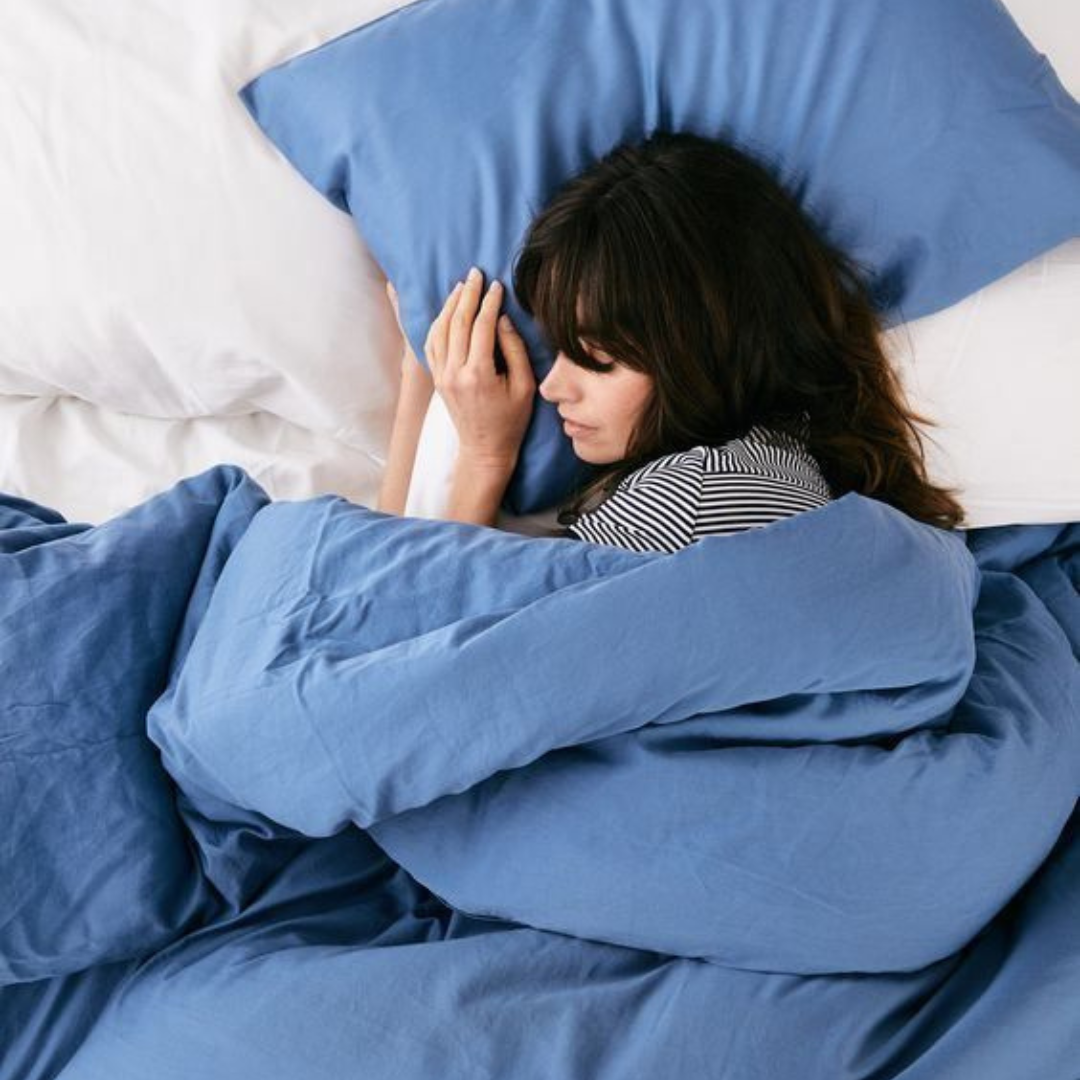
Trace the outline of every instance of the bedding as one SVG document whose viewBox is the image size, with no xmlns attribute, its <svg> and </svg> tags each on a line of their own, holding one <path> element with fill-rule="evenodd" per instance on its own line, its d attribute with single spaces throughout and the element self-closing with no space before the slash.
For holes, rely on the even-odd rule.
<svg viewBox="0 0 1080 1080">
<path fill-rule="evenodd" d="M 539 6 L 509 0 L 420 0 L 262 72 L 239 91 L 257 125 L 324 198 L 351 215 L 372 254 L 399 290 L 403 324 L 419 357 L 427 329 L 456 280 L 474 263 L 490 278 L 511 281 L 513 258 L 532 217 L 571 176 L 617 145 L 663 128 L 725 138 L 761 161 L 794 195 L 828 240 L 854 257 L 890 326 L 939 311 L 1080 232 L 1080 107 L 997 0 L 789 3 L 783 0 L 672 0 L 659 6 L 610 0 L 555 0 Z M 579 478 L 579 465 L 552 403 L 537 401 L 504 502 L 516 514 L 531 513 L 560 501 Z M 524 336 L 540 380 L 555 360 L 550 345 L 508 292 L 505 307 Z"/>
<path fill-rule="evenodd" d="M 770 1080 L 1073 1079 L 1080 1054 L 1080 841 L 1075 810 L 1080 778 L 1080 521 L 944 533 L 856 493 L 774 524 L 660 556 L 559 539 L 530 539 L 463 523 L 392 517 L 336 497 L 274 503 L 242 469 L 219 465 L 96 527 L 67 523 L 55 510 L 12 496 L 0 498 L 1 811 L 6 824 L 0 891 L 0 1076 L 4 1079 L 316 1078 L 769 1076 Z"/>
<path fill-rule="evenodd" d="M 1074 520 L 1080 516 L 1080 434 L 1074 403 L 1080 399 L 1080 321 L 1076 299 L 1080 296 L 1080 239 L 1075 239 L 1040 256 L 950 308 L 886 332 L 886 349 L 907 388 L 911 403 L 940 425 L 927 431 L 927 465 L 930 476 L 946 486 L 959 485 L 970 527 Z"/>
<path fill-rule="evenodd" d="M 88 5 L 81 0 L 50 0 L 7 9 L 0 39 L 0 103 L 6 152 L 0 156 L 0 294 L 0 394 L 76 398 L 112 412 L 169 420 L 266 413 L 369 454 L 384 455 L 393 409 L 401 338 L 384 292 L 383 273 L 349 224 L 294 173 L 281 169 L 274 148 L 250 135 L 250 121 L 233 89 L 261 68 L 399 6 L 391 0 L 309 0 L 300 8 L 291 0 L 120 0 Z"/>
<path fill-rule="evenodd" d="M 330 493 L 371 505 L 376 503 L 385 463 L 385 455 L 357 450 L 340 440 L 300 427 L 265 411 L 244 414 L 173 419 L 122 413 L 71 397 L 0 396 L 0 490 L 56 507 L 70 520 L 100 524 L 188 477 L 224 461 L 246 470 L 272 498 L 292 499 Z"/>
<path fill-rule="evenodd" d="M 1074 98 L 1080 97 L 1080 10 L 1073 5 L 1061 4 L 1054 0 L 1001 0 L 1023 32 L 1036 46 L 1040 46 L 1051 58 L 1063 84 Z"/>
</svg>

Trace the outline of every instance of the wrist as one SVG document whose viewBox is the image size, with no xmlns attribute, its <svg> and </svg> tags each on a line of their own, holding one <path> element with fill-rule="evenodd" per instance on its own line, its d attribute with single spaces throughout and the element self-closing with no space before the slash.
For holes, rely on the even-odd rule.
<svg viewBox="0 0 1080 1080">
<path fill-rule="evenodd" d="M 517 462 L 517 454 L 484 452 L 462 447 L 458 450 L 455 468 L 480 477 L 502 478 L 505 484 L 515 470 Z"/>
<path fill-rule="evenodd" d="M 445 516 L 450 520 L 490 526 L 495 526 L 505 491 L 514 467 L 514 462 L 503 459 L 459 453 L 453 471 L 449 502 Z"/>
</svg>

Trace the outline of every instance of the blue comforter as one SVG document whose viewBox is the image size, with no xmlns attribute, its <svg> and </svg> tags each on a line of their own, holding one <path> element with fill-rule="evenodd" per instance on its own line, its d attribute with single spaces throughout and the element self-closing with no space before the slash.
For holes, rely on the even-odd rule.
<svg viewBox="0 0 1080 1080">
<path fill-rule="evenodd" d="M 334 497 L 274 504 L 242 470 L 221 465 L 96 528 L 72 523 L 33 503 L 0 497 L 0 1078 L 84 1080 L 455 1080 L 682 1080 L 1075 1080 L 1080 1073 L 1080 596 L 1080 523 L 943 533 L 857 494 L 769 526 L 659 555 L 382 514 Z"/>
</svg>

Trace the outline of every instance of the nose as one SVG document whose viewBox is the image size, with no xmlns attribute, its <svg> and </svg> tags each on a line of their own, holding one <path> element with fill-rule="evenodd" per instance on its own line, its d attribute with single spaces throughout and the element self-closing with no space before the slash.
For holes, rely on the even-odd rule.
<svg viewBox="0 0 1080 1080">
<path fill-rule="evenodd" d="M 560 351 L 556 356 L 554 364 L 538 387 L 538 391 L 543 398 L 553 404 L 565 398 L 564 373 L 570 363 Z"/>
</svg>

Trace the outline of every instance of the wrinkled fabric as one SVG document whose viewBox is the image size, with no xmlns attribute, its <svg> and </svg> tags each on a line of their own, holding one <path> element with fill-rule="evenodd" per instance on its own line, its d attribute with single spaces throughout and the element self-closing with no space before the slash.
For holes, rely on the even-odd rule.
<svg viewBox="0 0 1080 1080">
<path fill-rule="evenodd" d="M 0 497 L 0 822 L 0 984 L 30 981 L 136 956 L 168 941 L 212 911 L 157 751 L 145 736 L 145 714 L 167 686 L 172 666 L 181 664 L 228 553 L 267 498 L 260 488 L 238 470 L 219 469 L 200 475 L 98 527 L 66 522 L 54 511 L 14 497 Z"/>
<path fill-rule="evenodd" d="M 3 596 L 20 595 L 22 626 L 55 612 L 57 591 L 34 587 L 63 568 L 69 587 L 152 552 L 157 571 L 116 608 L 114 631 L 160 643 L 142 657 L 132 645 L 117 654 L 142 693 L 115 699 L 128 741 L 150 752 L 141 800 L 127 797 L 116 762 L 99 779 L 90 736 L 102 723 L 77 604 L 52 626 L 60 651 L 26 650 L 14 622 L 5 626 L 5 706 L 32 686 L 66 679 L 70 755 L 58 758 L 56 784 L 93 792 L 99 829 L 40 821 L 32 846 L 5 844 L 4 880 L 59 881 L 74 904 L 1 912 L 6 986 L 0 989 L 0 1077 L 542 1077 L 996 1078 L 1071 1077 L 1079 1054 L 1080 860 L 1074 811 L 1080 778 L 1080 675 L 1076 664 L 1080 523 L 944 533 L 859 494 L 734 537 L 708 537 L 672 556 L 506 534 L 474 525 L 394 517 L 335 498 L 267 504 L 241 470 L 219 467 L 96 529 L 67 525 L 13 499 L 0 503 Z M 160 823 L 160 852 L 187 853 L 176 874 L 128 888 L 126 821 L 152 858 Z M 85 905 L 117 943 L 94 958 L 69 928 Z M 188 608 L 148 634 L 158 599 L 187 589 Z M 49 733 L 36 724 L 8 760 L 21 771 Z M 40 806 L 15 797 L 4 805 L 16 839 Z M 118 555 L 108 542 L 144 520 L 156 521 Z M 21 922 L 21 978 L 8 950 Z M 49 543 L 28 545 L 35 530 L 54 530 Z M 37 550 L 36 565 L 8 560 Z"/>
</svg>

